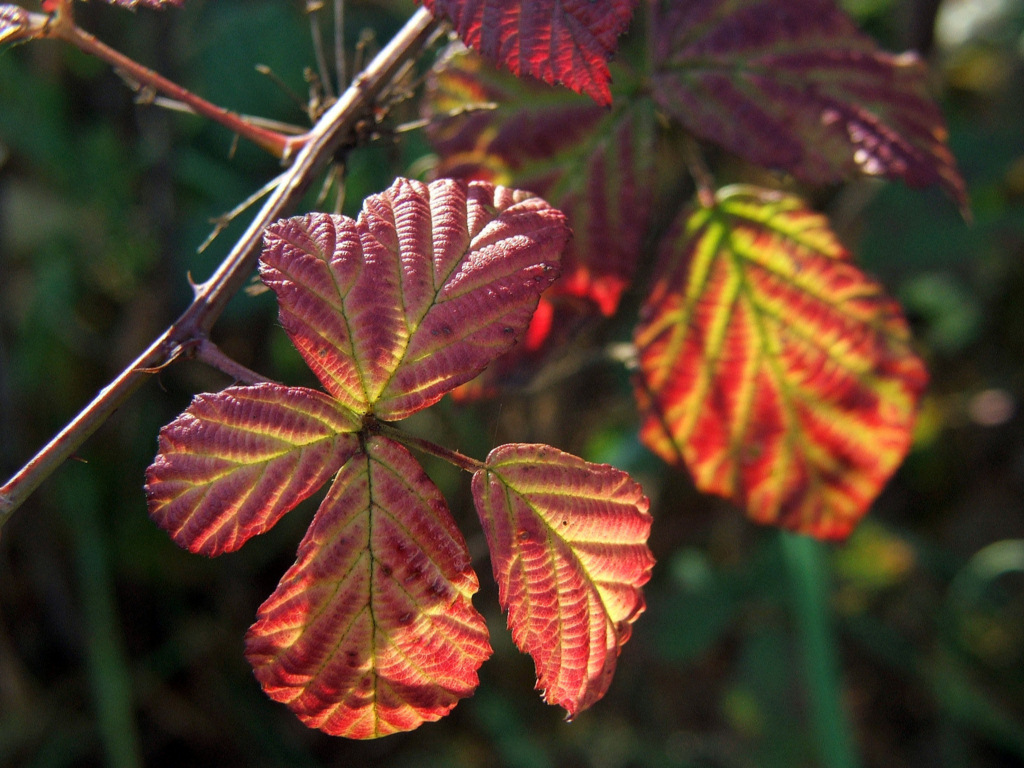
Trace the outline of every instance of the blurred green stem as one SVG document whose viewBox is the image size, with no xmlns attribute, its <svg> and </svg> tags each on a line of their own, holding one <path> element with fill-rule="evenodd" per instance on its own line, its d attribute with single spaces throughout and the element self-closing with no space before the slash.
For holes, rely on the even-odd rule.
<svg viewBox="0 0 1024 768">
<path fill-rule="evenodd" d="M 850 726 L 842 705 L 842 692 L 839 657 L 831 619 L 831 607 L 828 600 L 831 576 L 828 564 L 826 545 L 808 537 L 782 532 L 780 536 L 781 549 L 788 571 L 794 619 L 800 642 L 802 669 L 810 713 L 812 730 L 822 765 L 828 768 L 859 768 L 860 760 L 855 750 Z"/>
<path fill-rule="evenodd" d="M 98 725 L 110 768 L 139 768 L 142 764 L 135 718 L 131 676 L 123 641 L 122 627 L 115 603 L 113 578 L 110 571 L 108 552 L 98 516 L 99 505 L 94 481 L 86 472 L 80 471 L 61 482 L 61 507 L 75 547 L 79 595 L 84 614 L 82 623 L 83 643 Z"/>
</svg>

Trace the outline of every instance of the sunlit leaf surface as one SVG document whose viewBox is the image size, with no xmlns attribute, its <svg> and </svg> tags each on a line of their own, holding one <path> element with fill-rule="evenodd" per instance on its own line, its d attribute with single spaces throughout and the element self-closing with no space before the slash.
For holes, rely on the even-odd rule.
<svg viewBox="0 0 1024 768">
<path fill-rule="evenodd" d="M 666 239 L 654 289 L 645 306 L 636 335 L 640 363 L 636 391 L 643 415 L 642 439 L 667 461 L 685 460 L 701 490 L 734 499 L 754 519 L 826 538 L 844 538 L 867 509 L 909 448 L 918 398 L 927 382 L 924 366 L 912 350 L 908 329 L 897 304 L 854 265 L 822 216 L 807 209 L 801 200 L 747 187 L 721 191 L 716 205 L 681 218 Z"/>
<path fill-rule="evenodd" d="M 693 132 L 757 164 L 783 169 L 811 183 L 827 183 L 858 174 L 900 179 L 913 188 L 940 184 L 963 210 L 967 210 L 966 188 L 947 145 L 947 133 L 941 114 L 929 94 L 927 67 L 913 54 L 894 55 L 881 51 L 832 0 L 692 0 L 656 3 L 656 60 L 652 91 L 657 102 Z"/>
<path fill-rule="evenodd" d="M 405 448 L 382 437 L 371 437 L 341 470 L 299 548 L 297 560 L 262 607 L 246 639 L 246 654 L 268 696 L 287 704 L 305 724 L 335 735 L 366 739 L 413 729 L 424 721 L 438 720 L 478 686 L 477 669 L 490 653 L 486 625 L 470 601 L 479 586 L 465 545 L 438 490 Z"/>
<path fill-rule="evenodd" d="M 506 68 L 516 75 L 528 75 L 550 83 L 559 83 L 590 97 L 603 106 L 611 103 L 609 61 L 617 46 L 619 37 L 627 28 L 633 13 L 635 0 L 422 0 L 424 5 L 434 13 L 451 19 L 462 40 L 490 62 Z"/>
<path fill-rule="evenodd" d="M 638 484 L 624 473 L 606 465 L 596 465 L 544 445 L 509 444 L 492 451 L 483 470 L 474 473 L 473 496 L 488 540 L 501 606 L 508 611 L 508 623 L 517 646 L 535 659 L 539 687 L 547 702 L 563 706 L 571 717 L 602 697 L 610 684 L 621 645 L 630 637 L 632 623 L 645 608 L 640 587 L 647 582 L 654 560 L 646 545 L 651 523 L 647 500 Z"/>
<path fill-rule="evenodd" d="M 527 326 L 542 291 L 557 277 L 560 257 L 570 234 L 563 215 L 533 195 L 481 182 L 468 184 L 448 179 L 426 184 L 401 178 L 385 193 L 367 198 L 358 221 L 326 214 L 312 214 L 280 221 L 268 228 L 261 263 L 261 277 L 278 294 L 282 324 L 307 362 L 331 393 L 355 412 L 372 413 L 385 420 L 400 419 L 437 401 L 448 391 L 478 374 L 485 366 L 516 343 Z"/>
<path fill-rule="evenodd" d="M 29 26 L 29 14 L 22 8 L 15 5 L 0 4 L 0 43 L 13 38 L 22 33 Z"/>
<path fill-rule="evenodd" d="M 262 383 L 254 386 L 232 387 L 218 393 L 198 395 L 184 413 L 160 431 L 159 453 L 147 472 L 146 490 L 151 517 L 180 545 L 200 554 L 215 555 L 239 548 L 247 539 L 272 527 L 280 517 L 320 487 L 359 446 L 355 432 L 361 426 L 353 414 L 331 398 L 313 390 Z"/>
</svg>

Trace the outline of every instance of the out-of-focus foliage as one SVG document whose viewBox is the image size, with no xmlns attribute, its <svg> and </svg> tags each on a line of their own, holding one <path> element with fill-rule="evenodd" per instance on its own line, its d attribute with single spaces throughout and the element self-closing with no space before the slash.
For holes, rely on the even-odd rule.
<svg viewBox="0 0 1024 768">
<path fill-rule="evenodd" d="M 975 222 L 968 228 L 944 196 L 866 181 L 818 199 L 861 264 L 903 302 L 932 377 L 912 454 L 847 545 L 804 552 L 775 531 L 755 529 L 725 502 L 703 496 L 639 447 L 627 375 L 578 351 L 523 394 L 464 409 L 447 403 L 409 419 L 412 428 L 479 458 L 508 438 L 547 442 L 595 461 L 609 461 L 641 478 L 652 500 L 652 547 L 659 563 L 646 590 L 648 603 L 606 698 L 570 725 L 534 695 L 532 662 L 515 650 L 497 608 L 496 586 L 484 576 L 475 602 L 488 620 L 496 656 L 481 670 L 482 689 L 442 723 L 370 744 L 346 742 L 308 730 L 261 692 L 242 656 L 241 636 L 289 563 L 315 507 L 310 502 L 228 560 L 207 561 L 179 550 L 147 517 L 141 486 L 160 428 L 197 393 L 231 383 L 197 363 L 177 363 L 131 401 L 15 515 L 0 537 L 0 765 L 303 765 L 556 767 L 840 765 L 823 756 L 814 723 L 823 710 L 807 619 L 831 628 L 841 664 L 841 708 L 851 721 L 853 745 L 865 766 L 1024 766 L 1024 140 L 1024 9 L 1013 1 L 944 0 L 931 53 L 954 151 L 969 187 Z M 209 224 L 279 171 L 274 162 L 243 142 L 230 157 L 231 136 L 197 119 L 140 106 L 107 67 L 54 44 L 40 43 L 0 52 L 0 474 L 9 475 L 183 308 L 191 296 L 185 274 L 204 279 L 226 248 L 237 224 L 201 256 L 194 253 Z M 281 0 L 190 0 L 182 10 L 127 14 L 104 3 L 80 4 L 80 22 L 106 40 L 225 106 L 298 123 L 304 114 L 252 65 L 262 61 L 304 96 L 303 68 L 314 63 L 302 2 Z M 270 295 L 240 295 L 213 332 L 218 344 L 248 366 L 289 383 L 314 383 L 276 321 Z M 346 212 L 419 162 L 425 142 L 415 133 L 358 150 L 350 156 Z M 929 43 L 926 2 L 850 0 L 845 5 L 887 50 Z M 426 467 L 451 504 L 479 572 L 485 552 L 466 478 L 439 463 Z M 346 7 L 350 45 L 369 26 L 385 41 L 414 4 L 351 2 Z M 611 325 L 592 332 L 603 341 L 628 340 L 630 328 Z"/>
</svg>

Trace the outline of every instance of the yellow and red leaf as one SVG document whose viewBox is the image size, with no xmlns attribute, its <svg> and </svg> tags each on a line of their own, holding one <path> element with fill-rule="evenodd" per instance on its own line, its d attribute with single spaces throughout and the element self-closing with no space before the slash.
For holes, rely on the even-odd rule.
<svg viewBox="0 0 1024 768">
<path fill-rule="evenodd" d="M 443 716 L 478 686 L 477 668 L 491 653 L 485 622 L 470 601 L 478 586 L 465 543 L 436 487 L 408 451 L 393 441 L 377 436 L 366 439 L 364 449 L 350 458 L 338 475 L 299 548 L 297 560 L 261 608 L 246 638 L 246 655 L 267 695 L 288 705 L 304 723 L 333 735 L 368 739 L 410 729 Z"/>
<path fill-rule="evenodd" d="M 437 401 L 448 391 L 471 379 L 521 338 L 543 290 L 557 277 L 560 258 L 570 234 L 562 214 L 534 195 L 482 182 L 465 183 L 447 179 L 427 184 L 399 178 L 387 192 L 367 198 L 358 220 L 320 213 L 282 220 L 267 228 L 260 270 L 264 281 L 277 293 L 282 323 L 301 354 L 331 394 L 352 410 L 387 420 L 398 420 Z"/>
<path fill-rule="evenodd" d="M 596 465 L 544 445 L 508 444 L 491 451 L 485 467 L 474 474 L 472 492 L 486 534 L 501 605 L 508 613 L 508 621 L 516 646 L 533 657 L 545 701 L 564 707 L 571 718 L 601 698 L 610 684 L 620 650 L 631 634 L 631 626 L 646 606 L 640 587 L 648 581 L 654 560 L 646 544 L 652 519 L 648 512 L 649 503 L 638 484 L 625 473 L 607 465 Z"/>
<path fill-rule="evenodd" d="M 231 387 L 218 393 L 197 395 L 186 411 L 160 431 L 158 455 L 147 471 L 146 492 L 151 516 L 180 545 L 192 551 L 212 556 L 237 549 L 252 536 L 268 530 L 288 511 L 323 485 L 358 447 L 359 419 L 335 400 L 315 390 L 270 384 Z"/>
<path fill-rule="evenodd" d="M 799 198 L 741 186 L 720 191 L 715 205 L 682 216 L 666 239 L 653 290 L 644 307 L 635 337 L 640 360 L 635 389 L 643 416 L 642 439 L 666 461 L 684 460 L 701 490 L 733 499 L 756 521 L 775 524 L 823 538 L 844 538 L 866 511 L 910 447 L 917 403 L 927 381 L 925 368 L 912 349 L 909 331 L 897 304 L 857 268 L 822 216 L 808 209 Z"/>
</svg>

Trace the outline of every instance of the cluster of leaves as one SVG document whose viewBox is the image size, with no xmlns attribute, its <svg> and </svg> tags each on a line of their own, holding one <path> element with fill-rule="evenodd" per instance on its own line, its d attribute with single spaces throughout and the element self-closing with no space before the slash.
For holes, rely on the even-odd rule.
<svg viewBox="0 0 1024 768">
<path fill-rule="evenodd" d="M 637 276 L 651 274 L 633 339 L 636 351 L 635 391 L 644 443 L 665 460 L 687 466 L 701 490 L 731 498 L 754 519 L 823 538 L 843 539 L 863 516 L 910 446 L 917 403 L 928 379 L 899 308 L 878 283 L 860 271 L 823 216 L 794 194 L 745 184 L 714 189 L 697 141 L 709 142 L 747 162 L 783 172 L 803 184 L 823 184 L 866 175 L 898 179 L 913 187 L 940 185 L 966 215 L 966 189 L 947 146 L 941 114 L 927 93 L 927 69 L 914 54 L 893 55 L 878 49 L 831 0 L 651 0 L 640 4 L 639 23 L 615 68 L 610 111 L 587 98 L 502 73 L 471 52 L 455 50 L 435 71 L 428 106 L 436 125 L 431 136 L 440 157 L 437 175 L 490 180 L 533 189 L 566 212 L 575 234 L 561 280 L 546 293 L 528 342 L 491 370 L 505 371 L 533 362 L 558 345 L 558 322 L 613 315 Z M 690 167 L 697 193 L 666 228 L 653 216 L 677 206 L 680 170 Z M 467 396 L 494 391 L 502 379 L 494 372 L 461 391 Z M 584 94 L 607 86 L 604 75 L 594 74 L 586 83 L 560 78 Z M 609 13 L 633 3 L 596 3 Z M 530 72 L 550 81 L 549 71 L 541 65 Z M 650 268 L 638 270 L 647 251 L 652 255 Z"/>
<path fill-rule="evenodd" d="M 235 550 L 329 481 L 329 488 L 290 568 L 251 626 L 245 652 L 268 696 L 288 704 L 304 722 L 332 733 L 366 739 L 439 719 L 477 686 L 477 669 L 490 652 L 485 624 L 470 601 L 478 585 L 465 543 L 441 496 L 406 447 L 432 452 L 473 473 L 473 494 L 514 641 L 534 659 L 545 698 L 573 715 L 603 696 L 644 599 L 640 591 L 650 572 L 648 500 L 627 474 L 539 445 L 501 445 L 483 463 L 405 434 L 391 425 L 458 389 L 464 397 L 495 389 L 504 373 L 545 355 L 572 320 L 614 315 L 650 251 L 650 281 L 634 336 L 640 437 L 661 458 L 687 466 L 701 489 L 735 500 L 753 519 L 825 538 L 844 538 L 862 517 L 909 447 L 916 406 L 927 379 L 898 306 L 856 264 L 822 217 L 796 195 L 743 184 L 714 189 L 698 140 L 811 185 L 866 175 L 898 179 L 914 187 L 939 185 L 967 212 L 966 194 L 918 58 L 880 51 L 831 0 L 422 0 L 482 56 L 455 51 L 436 68 L 428 101 L 441 179 L 428 185 L 403 179 L 366 201 L 358 220 L 316 213 L 279 222 L 267 229 L 260 275 L 278 297 L 283 327 L 328 393 L 268 383 L 203 395 L 163 431 L 146 487 L 152 516 L 181 546 L 209 556 Z M 690 169 L 697 193 L 666 228 L 656 223 L 682 166 Z M 18 35 L 30 19 L 18 6 L 0 5 L 0 40 Z M 608 64 L 635 15 L 643 20 L 613 73 Z M 108 0 L 123 7 L 180 5 L 180 0 Z M 43 4 L 58 13 L 68 0 Z"/>
<path fill-rule="evenodd" d="M 283 326 L 328 393 L 274 384 L 239 386 L 198 398 L 160 434 L 160 452 L 147 474 L 150 514 L 184 547 L 207 556 L 233 551 L 334 477 L 291 568 L 260 610 L 247 638 L 246 654 L 267 694 L 288 704 L 305 723 L 337 735 L 369 739 L 440 718 L 477 686 L 477 668 L 490 653 L 486 625 L 470 601 L 478 586 L 468 551 L 440 493 L 402 443 L 439 453 L 473 472 L 473 494 L 491 553 L 492 566 L 516 645 L 534 657 L 544 697 L 573 715 L 601 697 L 610 682 L 620 648 L 644 605 L 640 590 L 654 562 L 646 543 L 651 520 L 641 487 L 624 473 L 538 444 L 501 445 L 482 463 L 406 437 L 390 424 L 432 404 L 510 348 L 523 333 L 543 289 L 555 279 L 569 232 L 562 215 L 536 196 L 481 182 L 437 181 L 430 185 L 399 178 L 387 192 L 367 198 L 358 220 L 318 213 L 284 220 L 267 229 L 260 269 L 263 281 L 277 293 Z"/>
</svg>

